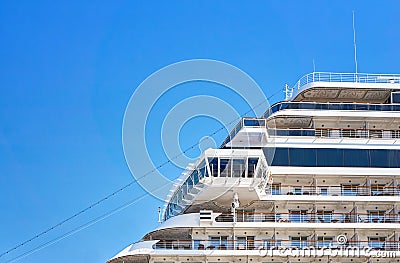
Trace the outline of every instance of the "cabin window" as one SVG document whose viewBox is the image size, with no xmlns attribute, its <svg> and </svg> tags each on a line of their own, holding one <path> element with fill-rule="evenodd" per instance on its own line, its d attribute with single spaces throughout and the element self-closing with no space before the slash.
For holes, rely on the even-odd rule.
<svg viewBox="0 0 400 263">
<path fill-rule="evenodd" d="M 370 237 L 368 238 L 369 242 L 369 247 L 375 249 L 380 249 L 384 248 L 385 239 L 387 238 L 383 237 Z"/>
<path fill-rule="evenodd" d="M 299 248 L 303 248 L 303 247 L 307 246 L 307 241 L 308 237 L 306 236 L 300 236 L 298 237 L 290 237 L 291 242 L 291 246 Z"/>
<path fill-rule="evenodd" d="M 216 158 L 209 158 L 208 160 L 211 173 L 213 177 L 218 177 L 218 159 Z"/>
<path fill-rule="evenodd" d="M 358 194 L 359 184 L 342 184 L 341 187 L 341 191 L 343 196 L 357 196 Z"/>
<path fill-rule="evenodd" d="M 307 222 L 308 220 L 308 214 L 307 216 L 308 211 L 306 210 L 290 210 L 289 213 L 289 218 L 290 222 L 300 223 L 303 222 Z"/>
<path fill-rule="evenodd" d="M 258 158 L 249 158 L 248 161 L 248 178 L 253 178 L 255 175 L 255 171 L 257 166 L 258 160 Z"/>
<path fill-rule="evenodd" d="M 333 216 L 333 211 L 331 210 L 318 210 L 317 213 L 317 218 L 319 222 L 324 223 L 328 223 L 332 222 Z"/>
<path fill-rule="evenodd" d="M 327 248 L 332 247 L 332 245 L 334 241 L 334 237 L 330 236 L 318 236 L 317 242 L 317 246 L 318 248 L 327 247 Z"/>
<path fill-rule="evenodd" d="M 380 211 L 368 211 L 369 222 L 376 223 L 382 222 L 384 221 L 385 213 L 387 211 L 382 210 Z"/>
<path fill-rule="evenodd" d="M 221 157 L 219 164 L 220 162 L 220 177 L 230 177 L 230 169 L 231 171 L 230 159 L 222 159 Z"/>
</svg>

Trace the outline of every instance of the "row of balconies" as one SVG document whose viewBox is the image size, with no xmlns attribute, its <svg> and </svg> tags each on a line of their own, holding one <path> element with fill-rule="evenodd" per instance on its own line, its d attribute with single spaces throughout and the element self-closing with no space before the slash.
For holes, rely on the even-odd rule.
<svg viewBox="0 0 400 263">
<path fill-rule="evenodd" d="M 269 136 L 281 136 L 285 137 L 290 136 L 303 136 L 318 137 L 341 138 L 373 138 L 392 139 L 396 139 L 400 138 L 400 130 L 390 130 L 368 129 L 337 129 L 321 128 L 315 129 L 311 128 L 309 129 L 272 129 L 268 130 Z"/>
<path fill-rule="evenodd" d="M 236 222 L 264 222 L 287 223 L 400 223 L 400 213 L 387 213 L 384 211 L 372 211 L 368 213 L 356 213 L 352 212 L 342 213 L 338 213 L 331 211 L 324 211 L 310 212 L 306 210 L 297 210 L 286 213 L 271 212 L 255 213 L 236 213 Z M 234 222 L 235 220 L 233 213 L 223 213 L 214 219 L 218 222 Z"/>
<path fill-rule="evenodd" d="M 375 185 L 371 186 L 351 185 L 325 186 L 306 186 L 288 185 L 274 184 L 267 190 L 266 194 L 277 195 L 311 195 L 334 196 L 400 196 L 400 186 L 389 186 Z"/>
<path fill-rule="evenodd" d="M 320 249 L 323 248 L 338 249 L 348 247 L 362 249 L 367 247 L 375 250 L 400 251 L 400 241 L 386 240 L 386 237 L 371 237 L 366 240 L 357 241 L 357 240 L 347 241 L 343 243 L 337 241 L 335 237 L 324 237 L 319 240 L 307 240 L 306 237 L 293 237 L 287 240 L 282 240 L 266 239 L 262 240 L 248 239 L 245 238 L 232 240 L 225 236 L 209 238 L 208 239 L 180 240 L 162 240 L 155 244 L 153 248 L 158 249 L 185 250 L 251 250 L 287 248 L 297 249 L 310 248 Z"/>
</svg>

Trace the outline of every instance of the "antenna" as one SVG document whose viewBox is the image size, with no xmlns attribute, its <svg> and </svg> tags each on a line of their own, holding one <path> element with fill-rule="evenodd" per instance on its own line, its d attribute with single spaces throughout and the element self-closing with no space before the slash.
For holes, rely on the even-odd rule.
<svg viewBox="0 0 400 263">
<path fill-rule="evenodd" d="M 354 50 L 354 54 L 355 70 L 356 76 L 357 76 L 358 73 L 358 69 L 357 56 L 356 37 L 355 22 L 355 20 L 354 9 L 352 12 L 352 18 L 353 34 L 353 38 Z M 357 77 L 356 78 L 356 82 L 357 81 Z"/>
<path fill-rule="evenodd" d="M 162 223 L 161 216 L 161 209 L 162 208 L 158 207 L 158 223 L 161 224 Z"/>
</svg>

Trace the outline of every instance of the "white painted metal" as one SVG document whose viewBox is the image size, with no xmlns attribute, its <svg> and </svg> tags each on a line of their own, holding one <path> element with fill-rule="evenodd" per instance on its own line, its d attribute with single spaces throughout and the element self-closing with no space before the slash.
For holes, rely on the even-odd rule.
<svg viewBox="0 0 400 263">
<path fill-rule="evenodd" d="M 154 230 L 145 235 L 141 241 L 131 245 L 111 259 L 109 263 L 156 262 L 289 262 L 294 259 L 298 262 L 378 262 L 373 258 L 383 251 L 391 254 L 392 258 L 379 258 L 380 262 L 398 262 L 392 257 L 400 257 L 400 168 L 330 167 L 267 166 L 262 147 L 315 148 L 366 149 L 400 150 L 400 111 L 284 109 L 273 113 L 265 119 L 245 118 L 240 121 L 222 145 L 225 149 L 207 149 L 195 163 L 189 165 L 179 178 L 168 196 L 164 211 L 165 220 Z M 294 98 L 303 92 L 316 88 L 361 90 L 376 89 L 392 91 L 400 89 L 400 75 L 384 74 L 343 73 L 314 72 L 301 78 L 292 88 L 286 87 L 287 98 Z M 379 246 L 368 256 L 364 251 L 357 257 L 333 256 L 334 250 L 340 247 L 336 241 L 329 241 L 334 249 L 319 257 L 281 255 L 276 250 L 261 258 L 258 247 L 268 247 L 272 243 L 287 248 L 300 247 L 302 243 L 313 246 L 342 235 L 348 242 L 342 246 L 355 245 L 360 248 Z M 306 117 L 311 120 L 309 127 L 295 127 L 295 122 L 285 127 L 277 127 L 289 121 L 290 117 Z M 165 217 L 167 211 L 180 196 L 179 208 L 171 217 Z M 197 178 L 194 174 L 205 164 L 205 175 Z M 214 157 L 218 167 L 210 165 Z M 250 160 L 258 160 L 251 167 Z M 292 89 L 297 92 L 290 95 Z"/>
</svg>

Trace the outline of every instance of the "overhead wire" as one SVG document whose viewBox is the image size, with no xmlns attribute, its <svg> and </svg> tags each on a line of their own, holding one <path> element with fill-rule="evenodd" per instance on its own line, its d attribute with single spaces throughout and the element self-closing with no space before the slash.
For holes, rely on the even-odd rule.
<svg viewBox="0 0 400 263">
<path fill-rule="evenodd" d="M 81 210 L 69 217 L 52 226 L 28 239 L 0 254 L 0 258 L 21 247 L 33 241 L 55 229 L 68 222 L 91 209 L 97 206 L 112 197 L 116 195 L 135 184 L 140 180 L 158 170 L 172 161 L 176 159 L 190 150 L 199 145 L 202 142 L 200 141 L 188 147 L 180 153 L 176 155 L 149 171 L 145 173 L 141 176 L 135 179 L 111 193 Z M 56 238 L 37 247 L 46 247 L 67 237 L 93 224 L 95 224 L 90 222 L 96 221 L 95 223 L 123 209 L 130 205 L 123 205 L 111 211 L 109 215 L 107 213 L 93 220 L 86 224 L 68 232 L 60 237 Z M 270 99 L 275 96 L 280 92 L 280 90 L 271 95 L 267 99 L 262 101 L 242 114 L 207 136 L 207 138 L 211 137 L 224 129 L 228 126 L 242 118 L 249 113 L 253 111 L 265 103 Z M 29 252 L 30 255 L 38 250 L 34 249 L 23 254 L 24 255 Z M 143 198 L 149 194 L 145 193 L 137 198 Z M 14 261 L 19 259 L 21 255 L 11 260 Z M 13 261 L 6 261 L 9 262 Z"/>
<path fill-rule="evenodd" d="M 103 214 L 88 222 L 73 229 L 62 235 L 52 239 L 51 240 L 40 245 L 11 259 L 4 263 L 11 263 L 26 257 L 47 247 L 72 235 L 81 231 L 109 217 L 118 212 L 119 212 L 149 196 L 147 193 L 145 193 L 127 202 L 108 212 Z M 155 190 L 159 190 L 167 185 L 164 185 Z"/>
</svg>

